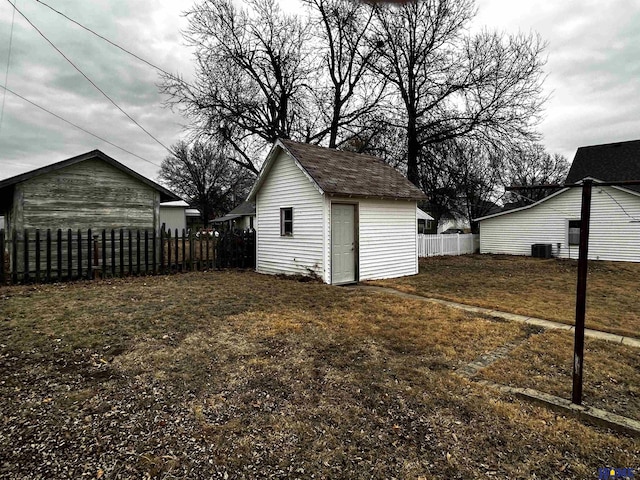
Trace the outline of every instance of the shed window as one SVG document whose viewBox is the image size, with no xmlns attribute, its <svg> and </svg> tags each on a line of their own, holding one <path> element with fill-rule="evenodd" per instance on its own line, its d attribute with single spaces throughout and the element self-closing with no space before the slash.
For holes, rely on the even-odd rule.
<svg viewBox="0 0 640 480">
<path fill-rule="evenodd" d="M 568 245 L 579 245 L 580 241 L 580 228 L 581 220 L 570 220 L 568 226 Z"/>
<path fill-rule="evenodd" d="M 293 232 L 293 209 L 290 207 L 286 208 L 280 208 L 280 222 L 281 236 L 292 236 Z"/>
</svg>

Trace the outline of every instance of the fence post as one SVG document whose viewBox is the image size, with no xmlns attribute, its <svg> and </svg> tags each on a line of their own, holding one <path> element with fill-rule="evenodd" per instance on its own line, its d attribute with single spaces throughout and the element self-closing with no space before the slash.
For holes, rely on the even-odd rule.
<svg viewBox="0 0 640 480">
<path fill-rule="evenodd" d="M 107 229 L 103 227 L 102 232 L 102 278 L 105 278 L 107 275 Z"/>
<path fill-rule="evenodd" d="M 167 233 L 167 269 L 170 273 L 171 269 L 171 263 L 172 249 L 171 238 L 172 238 L 171 234 L 171 230 L 169 229 Z"/>
<path fill-rule="evenodd" d="M 94 276 L 93 275 L 93 267 L 92 254 L 93 246 L 92 241 L 95 244 L 94 238 L 92 234 L 92 230 L 88 228 L 87 237 L 87 276 L 89 280 L 93 280 Z"/>
<path fill-rule="evenodd" d="M 112 276 L 115 277 L 116 275 L 116 255 L 115 244 L 116 246 L 115 239 L 115 230 L 111 228 L 111 264 Z"/>
<path fill-rule="evenodd" d="M 67 280 L 72 280 L 73 256 L 72 254 L 73 250 L 73 245 L 72 230 L 67 228 Z"/>
<path fill-rule="evenodd" d="M 460 255 L 460 233 L 457 233 L 457 255 Z"/>
<path fill-rule="evenodd" d="M 12 276 L 12 283 L 16 284 L 18 281 L 18 235 L 17 230 L 14 230 L 12 237 L 12 260 L 11 264 Z"/>
<path fill-rule="evenodd" d="M 133 251 L 132 240 L 132 233 L 130 229 L 128 231 L 128 274 L 130 277 L 133 273 L 133 268 L 132 255 Z"/>
<path fill-rule="evenodd" d="M 30 281 L 29 268 L 29 239 L 28 230 L 24 228 L 24 233 L 23 237 L 24 243 L 24 264 L 23 281 L 26 283 Z"/>
<path fill-rule="evenodd" d="M 175 243 L 175 259 L 176 271 L 178 271 L 179 267 L 178 262 L 179 264 L 179 237 L 179 233 L 177 227 L 175 230 L 175 235 L 174 239 Z"/>
<path fill-rule="evenodd" d="M 4 285 L 6 281 L 5 258 L 5 230 L 0 228 L 0 285 Z"/>
<path fill-rule="evenodd" d="M 181 271 L 186 271 L 186 239 L 185 241 L 186 233 L 184 227 L 182 230 L 182 254 Z"/>
<path fill-rule="evenodd" d="M 40 230 L 36 228 L 35 237 L 35 252 L 36 282 L 40 284 L 41 278 L 41 255 L 40 248 L 41 250 L 40 234 Z"/>
<path fill-rule="evenodd" d="M 99 264 L 100 252 L 99 253 L 98 240 L 99 236 L 100 235 L 96 234 L 92 236 L 94 241 L 93 246 L 93 266 L 97 268 Z M 104 247 L 104 242 L 103 244 L 103 249 Z M 104 230 L 103 229 L 103 234 L 104 234 Z"/>
<path fill-rule="evenodd" d="M 51 230 L 47 228 L 46 239 L 46 279 L 49 283 L 51 280 L 51 268 L 52 258 L 51 249 L 52 243 Z"/>
<path fill-rule="evenodd" d="M 77 242 L 77 251 L 78 255 L 77 264 L 77 278 L 80 279 L 82 278 L 82 240 L 81 231 L 82 230 L 78 229 L 77 234 L 78 235 Z M 88 259 L 90 255 L 90 252 L 88 252 Z"/>
<path fill-rule="evenodd" d="M 136 254 L 137 266 L 137 270 L 136 274 L 140 276 L 141 270 L 141 261 L 140 257 L 141 249 L 140 251 L 141 243 L 141 238 L 140 231 L 138 228 L 136 235 Z"/>
<path fill-rule="evenodd" d="M 57 239 L 56 237 L 57 243 L 56 247 L 57 259 L 57 280 L 58 282 L 62 281 L 62 265 L 63 261 L 62 254 L 62 230 L 58 228 L 57 233 Z"/>
<path fill-rule="evenodd" d="M 149 239 L 148 230 L 145 229 L 144 245 L 145 255 L 145 274 L 148 274 L 149 268 L 149 252 L 148 248 L 149 244 Z"/>
<path fill-rule="evenodd" d="M 156 244 L 157 236 L 155 228 L 152 233 L 153 247 L 152 245 L 153 255 L 152 261 L 153 267 L 153 273 L 156 274 L 157 258 L 157 242 Z M 163 228 L 160 232 L 160 269 L 163 270 L 163 261 L 164 257 L 163 250 L 163 244 L 164 240 L 163 235 Z"/>
<path fill-rule="evenodd" d="M 119 250 L 120 270 L 120 277 L 124 277 L 124 232 L 122 228 L 119 231 L 119 244 L 120 252 Z"/>
</svg>

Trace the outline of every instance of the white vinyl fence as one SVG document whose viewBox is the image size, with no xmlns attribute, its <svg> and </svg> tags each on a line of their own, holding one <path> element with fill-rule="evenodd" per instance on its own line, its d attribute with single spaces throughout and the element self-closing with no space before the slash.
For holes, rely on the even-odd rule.
<svg viewBox="0 0 640 480">
<path fill-rule="evenodd" d="M 434 235 L 418 234 L 418 256 L 422 257 L 450 255 L 461 255 L 474 253 L 479 250 L 479 235 L 475 234 L 440 234 Z"/>
</svg>

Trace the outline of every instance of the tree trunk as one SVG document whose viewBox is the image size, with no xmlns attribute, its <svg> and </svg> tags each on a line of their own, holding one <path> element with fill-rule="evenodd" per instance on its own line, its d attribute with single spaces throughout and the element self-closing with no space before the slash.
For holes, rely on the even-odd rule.
<svg viewBox="0 0 640 480">
<path fill-rule="evenodd" d="M 419 188 L 420 188 L 420 182 L 418 168 L 418 160 L 420 151 L 420 147 L 417 136 L 417 124 L 415 115 L 409 112 L 407 123 L 407 179 Z"/>
</svg>

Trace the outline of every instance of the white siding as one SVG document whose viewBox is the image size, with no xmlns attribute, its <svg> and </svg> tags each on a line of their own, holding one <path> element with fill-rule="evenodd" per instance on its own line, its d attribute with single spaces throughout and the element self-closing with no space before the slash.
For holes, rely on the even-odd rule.
<svg viewBox="0 0 640 480">
<path fill-rule="evenodd" d="M 390 278 L 416 274 L 418 270 L 417 252 L 416 209 L 416 202 L 403 200 L 376 200 L 362 199 L 357 201 L 358 205 L 357 211 L 359 228 L 359 280 Z M 343 203 L 353 203 L 354 199 L 329 198 L 327 202 Z M 327 242 L 330 246 L 330 229 Z M 330 267 L 327 271 L 330 279 Z M 330 225 L 330 218 L 327 223 Z"/>
<path fill-rule="evenodd" d="M 312 182 L 296 165 L 292 158 L 284 152 L 280 152 L 256 197 L 257 229 L 257 271 L 261 273 L 276 274 L 309 274 L 311 270 L 325 279 L 323 261 L 324 245 L 323 225 L 324 219 L 324 204 L 323 197 Z M 280 208 L 293 207 L 293 235 L 289 237 L 280 236 Z"/>
<path fill-rule="evenodd" d="M 480 221 L 480 253 L 496 253 L 520 255 L 531 255 L 531 244 L 540 243 L 551 243 L 553 247 L 553 254 L 562 258 L 578 258 L 578 245 L 568 245 L 568 220 L 579 220 L 581 205 L 581 189 L 573 188 L 532 208 Z M 589 258 L 597 260 L 629 261 L 640 262 L 640 222 L 632 222 L 632 216 L 640 220 L 640 197 L 614 188 L 593 186 L 590 227 Z"/>
<path fill-rule="evenodd" d="M 165 224 L 167 230 L 171 230 L 173 232 L 176 228 L 180 232 L 184 229 L 186 229 L 186 221 L 185 208 L 183 207 L 164 206 L 160 205 L 160 225 Z"/>
</svg>

